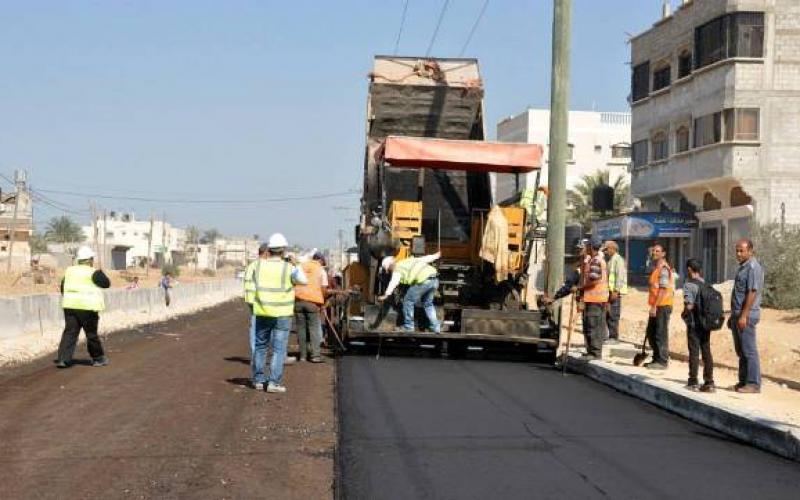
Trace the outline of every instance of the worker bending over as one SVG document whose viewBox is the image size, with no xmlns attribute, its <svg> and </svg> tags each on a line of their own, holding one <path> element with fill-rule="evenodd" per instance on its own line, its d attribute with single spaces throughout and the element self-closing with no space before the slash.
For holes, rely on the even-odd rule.
<svg viewBox="0 0 800 500">
<path fill-rule="evenodd" d="M 391 273 L 391 279 L 384 294 L 377 298 L 382 302 L 393 293 L 399 284 L 408 286 L 402 303 L 403 317 L 403 329 L 407 332 L 415 331 L 414 322 L 414 309 L 416 302 L 420 301 L 424 309 L 430 325 L 430 329 L 435 333 L 440 333 L 440 324 L 437 318 L 434 303 L 434 296 L 439 286 L 438 271 L 430 264 L 441 258 L 441 254 L 438 252 L 431 255 L 420 257 L 410 257 L 398 262 L 391 256 L 384 258 L 381 264 L 383 271 Z"/>
<path fill-rule="evenodd" d="M 99 367 L 108 365 L 108 361 L 104 353 L 103 347 L 98 335 L 99 312 L 105 309 L 104 297 L 101 288 L 110 288 L 110 279 L 100 270 L 95 270 L 93 266 L 95 255 L 91 248 L 84 246 L 79 248 L 76 257 L 77 264 L 67 268 L 61 284 L 62 304 L 65 320 L 65 326 L 61 339 L 58 351 L 58 360 L 56 366 L 60 368 L 67 368 L 71 366 L 75 347 L 82 328 L 87 338 L 87 347 L 92 360 L 92 366 Z"/>
<path fill-rule="evenodd" d="M 287 390 L 282 384 L 283 371 L 291 322 L 294 313 L 295 299 L 294 285 L 308 283 L 304 272 L 284 256 L 289 243 L 282 234 L 276 233 L 271 236 L 267 245 L 267 253 L 258 259 L 254 272 L 255 293 L 253 304 L 253 312 L 256 318 L 255 342 L 252 366 L 253 388 L 263 391 L 264 385 L 268 380 L 267 392 L 276 393 L 283 393 Z M 272 349 L 269 377 L 265 374 L 266 358 L 268 344 Z"/>
</svg>

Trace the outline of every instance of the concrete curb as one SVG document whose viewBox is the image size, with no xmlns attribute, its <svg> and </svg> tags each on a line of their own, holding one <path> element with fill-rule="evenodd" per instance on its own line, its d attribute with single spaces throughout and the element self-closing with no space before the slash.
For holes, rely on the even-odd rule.
<svg viewBox="0 0 800 500">
<path fill-rule="evenodd" d="M 571 354 L 568 366 L 571 370 L 614 388 L 624 393 L 629 394 L 700 424 L 765 450 L 795 461 L 800 461 L 800 429 L 784 423 L 766 419 L 752 412 L 712 405 L 705 401 L 694 398 L 691 393 L 683 393 L 676 391 L 673 385 L 644 375 L 634 375 L 620 371 L 613 365 L 596 361 L 586 362 Z"/>
</svg>

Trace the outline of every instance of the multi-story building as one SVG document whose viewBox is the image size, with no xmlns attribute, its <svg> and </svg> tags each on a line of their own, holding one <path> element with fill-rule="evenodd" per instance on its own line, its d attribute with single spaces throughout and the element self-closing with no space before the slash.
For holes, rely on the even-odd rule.
<svg viewBox="0 0 800 500">
<path fill-rule="evenodd" d="M 123 269 L 128 266 L 138 265 L 146 261 L 158 263 L 163 262 L 172 262 L 176 254 L 183 255 L 185 248 L 185 230 L 174 227 L 162 220 L 137 220 L 132 213 L 111 212 L 107 215 L 97 218 L 93 225 L 83 227 L 87 243 L 101 251 L 101 258 L 108 267 Z"/>
<path fill-rule="evenodd" d="M 13 268 L 20 268 L 28 265 L 31 257 L 30 241 L 33 231 L 33 204 L 26 183 L 26 176 L 24 171 L 15 171 L 14 191 L 7 193 L 0 192 L 0 263 L 4 271 L 10 260 Z"/>
<path fill-rule="evenodd" d="M 684 0 L 673 14 L 666 3 L 663 17 L 647 31 L 631 39 L 632 65 L 632 195 L 641 201 L 643 210 L 694 214 L 699 224 L 690 238 L 669 242 L 671 256 L 694 256 L 703 260 L 707 276 L 716 281 L 732 277 L 735 270 L 734 242 L 750 234 L 752 223 L 764 224 L 779 220 L 783 214 L 787 223 L 800 223 L 800 46 L 800 3 L 796 0 Z"/>
<path fill-rule="evenodd" d="M 619 177 L 623 177 L 629 183 L 629 167 L 631 155 L 630 135 L 631 131 L 631 117 L 629 113 L 615 112 L 570 111 L 568 136 L 569 152 L 567 168 L 567 190 L 580 183 L 583 176 L 593 174 L 600 170 L 609 171 L 611 184 Z M 543 165 L 540 178 L 540 185 L 547 185 L 550 112 L 545 109 L 528 109 L 522 113 L 500 121 L 497 126 L 497 140 L 503 142 L 516 142 L 540 144 L 544 146 Z M 515 186 L 511 186 L 510 175 L 505 178 L 498 178 L 497 187 L 497 198 L 501 201 Z M 521 187 L 533 187 L 535 180 L 535 174 L 531 174 L 521 183 Z"/>
</svg>

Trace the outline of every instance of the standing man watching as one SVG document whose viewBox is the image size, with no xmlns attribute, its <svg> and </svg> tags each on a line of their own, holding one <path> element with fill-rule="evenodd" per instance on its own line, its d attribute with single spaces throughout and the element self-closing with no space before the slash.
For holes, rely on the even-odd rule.
<svg viewBox="0 0 800 500">
<path fill-rule="evenodd" d="M 92 360 L 92 366 L 99 367 L 106 366 L 108 362 L 98 335 L 99 312 L 105 309 L 104 297 L 101 288 L 110 288 L 110 279 L 100 270 L 95 270 L 93 266 L 95 254 L 89 246 L 83 246 L 78 249 L 76 257 L 77 264 L 67 268 L 61 284 L 62 304 L 65 320 L 65 328 L 62 335 L 58 351 L 58 360 L 56 366 L 60 368 L 67 368 L 71 366 L 75 347 L 82 328 L 87 338 L 87 347 Z"/>
<path fill-rule="evenodd" d="M 734 285 L 731 297 L 731 315 L 729 323 L 733 336 L 735 350 L 739 358 L 738 377 L 738 382 L 735 387 L 736 392 L 743 393 L 759 393 L 761 384 L 760 364 L 756 338 L 756 326 L 760 318 L 760 309 L 764 280 L 763 268 L 753 255 L 754 248 L 751 239 L 741 239 L 736 244 L 735 250 L 737 259 L 740 265 L 735 276 Z"/>
<path fill-rule="evenodd" d="M 669 358 L 669 321 L 672 310 L 674 290 L 674 279 L 672 269 L 667 262 L 666 253 L 662 245 L 657 243 L 651 249 L 651 259 L 654 265 L 649 278 L 649 292 L 648 296 L 649 316 L 646 333 L 653 353 L 652 361 L 644 365 L 647 369 L 662 370 L 667 369 Z"/>
<path fill-rule="evenodd" d="M 621 306 L 622 296 L 627 294 L 628 290 L 627 285 L 627 273 L 625 259 L 619 254 L 617 242 L 610 240 L 605 242 L 604 247 L 604 251 L 608 259 L 608 277 L 609 295 L 608 306 L 605 317 L 608 333 L 608 344 L 616 344 L 619 340 L 619 325 L 621 314 Z"/>
<path fill-rule="evenodd" d="M 310 341 L 311 356 L 308 360 L 313 363 L 323 363 L 320 348 L 322 340 L 321 308 L 324 304 L 328 285 L 328 277 L 324 265 L 324 256 L 319 252 L 315 252 L 311 259 L 301 264 L 302 269 L 308 280 L 308 285 L 298 285 L 295 290 L 296 298 L 294 312 L 300 352 L 300 361 L 305 361 L 309 350 L 307 345 Z"/>
<path fill-rule="evenodd" d="M 437 319 L 434 303 L 434 296 L 439 285 L 438 271 L 429 264 L 441 258 L 441 254 L 438 252 L 434 254 L 421 257 L 410 257 L 398 262 L 391 256 L 384 258 L 381 264 L 383 271 L 391 273 L 391 279 L 384 294 L 377 299 L 382 302 L 388 298 L 400 284 L 409 286 L 402 302 L 403 314 L 403 330 L 407 332 L 413 332 L 415 327 L 414 322 L 414 308 L 417 301 L 421 302 L 427 316 L 431 330 L 435 333 L 440 333 L 440 324 Z"/>
<path fill-rule="evenodd" d="M 268 380 L 267 393 L 285 393 L 286 389 L 282 384 L 283 371 L 291 322 L 294 313 L 295 297 L 295 284 L 307 284 L 306 277 L 302 270 L 284 257 L 289 243 L 281 233 L 275 233 L 270 238 L 267 245 L 267 253 L 258 259 L 254 273 L 255 292 L 253 306 L 253 310 L 256 320 L 255 345 L 252 366 L 252 374 L 253 388 L 263 391 L 264 385 Z M 266 356 L 268 345 L 272 349 L 269 377 L 265 374 Z"/>
<path fill-rule="evenodd" d="M 586 359 L 602 359 L 603 327 L 606 305 L 609 299 L 608 274 L 606 263 L 600 252 L 603 243 L 598 237 L 593 237 L 588 244 L 588 258 L 581 273 L 582 282 L 580 287 L 584 304 L 583 319 L 587 352 L 582 358 Z"/>
<path fill-rule="evenodd" d="M 684 295 L 684 308 L 682 316 L 687 326 L 687 342 L 689 354 L 689 374 L 687 386 L 688 390 L 714 393 L 715 389 L 713 374 L 713 359 L 710 342 L 710 331 L 704 328 L 699 316 L 700 310 L 700 293 L 705 284 L 702 274 L 702 269 L 697 259 L 689 259 L 686 264 L 687 272 L 687 279 L 683 287 Z M 704 385 L 700 386 L 698 376 L 700 357 L 702 353 Z"/>
</svg>

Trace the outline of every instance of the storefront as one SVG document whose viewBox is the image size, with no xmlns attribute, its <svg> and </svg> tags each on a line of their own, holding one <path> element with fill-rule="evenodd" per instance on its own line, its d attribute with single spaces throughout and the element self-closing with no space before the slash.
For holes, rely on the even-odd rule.
<svg viewBox="0 0 800 500">
<path fill-rule="evenodd" d="M 658 242 L 666 249 L 668 261 L 682 277 L 685 262 L 691 255 L 690 237 L 699 224 L 693 215 L 680 213 L 638 212 L 632 214 L 596 221 L 593 226 L 593 233 L 604 240 L 613 240 L 618 243 L 620 250 L 628 265 L 629 283 L 639 285 L 646 283 L 649 270 L 649 248 Z"/>
</svg>

